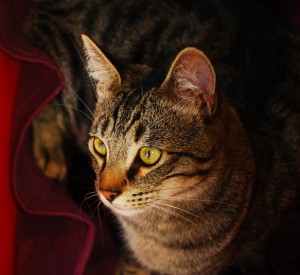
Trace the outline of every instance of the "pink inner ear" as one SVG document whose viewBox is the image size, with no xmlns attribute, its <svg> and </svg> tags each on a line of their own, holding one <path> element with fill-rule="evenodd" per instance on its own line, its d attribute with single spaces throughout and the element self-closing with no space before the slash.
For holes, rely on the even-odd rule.
<svg viewBox="0 0 300 275">
<path fill-rule="evenodd" d="M 174 71 L 175 75 L 175 80 L 177 88 L 182 92 L 186 91 L 188 96 L 189 92 L 196 96 L 202 94 L 212 95 L 214 92 L 214 73 L 208 62 L 205 57 L 200 54 L 201 53 L 195 52 L 197 53 L 186 54 L 179 59 Z"/>
<path fill-rule="evenodd" d="M 196 49 L 192 48 L 187 48 L 189 49 L 184 50 L 179 54 L 178 58 L 175 62 L 173 69 L 173 78 L 175 86 L 175 90 L 178 95 L 189 100 L 193 100 L 200 106 L 206 106 L 209 112 L 214 108 L 215 100 L 215 74 L 212 66 L 210 62 L 203 53 Z"/>
</svg>

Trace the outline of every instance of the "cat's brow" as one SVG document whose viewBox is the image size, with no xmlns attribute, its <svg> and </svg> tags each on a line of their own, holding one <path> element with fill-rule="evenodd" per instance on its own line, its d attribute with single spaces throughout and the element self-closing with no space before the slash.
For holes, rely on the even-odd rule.
<svg viewBox="0 0 300 275">
<path fill-rule="evenodd" d="M 135 142 L 138 142 L 141 138 L 143 134 L 144 134 L 146 129 L 144 125 L 141 123 L 136 127 L 135 136 Z"/>
<path fill-rule="evenodd" d="M 171 155 L 176 155 L 182 157 L 186 157 L 191 159 L 199 163 L 205 163 L 213 159 L 216 154 L 216 150 L 214 149 L 212 149 L 210 153 L 209 153 L 205 156 L 198 156 L 194 154 L 186 152 L 167 152 Z"/>
<path fill-rule="evenodd" d="M 101 125 L 101 129 L 100 132 L 101 130 L 101 134 L 103 137 L 109 125 L 109 118 L 106 118 Z"/>
</svg>

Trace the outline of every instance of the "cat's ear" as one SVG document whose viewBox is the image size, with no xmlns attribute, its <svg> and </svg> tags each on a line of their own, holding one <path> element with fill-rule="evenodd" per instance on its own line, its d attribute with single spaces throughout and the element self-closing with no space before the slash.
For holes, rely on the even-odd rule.
<svg viewBox="0 0 300 275">
<path fill-rule="evenodd" d="M 172 64 L 167 76 L 163 84 L 164 85 L 169 85 L 169 89 L 173 90 L 179 97 L 190 101 L 194 102 L 203 114 L 208 115 L 212 115 L 216 109 L 217 99 L 215 90 L 216 76 L 212 64 L 203 52 L 195 48 L 189 47 L 181 51 L 177 56 Z"/>
<path fill-rule="evenodd" d="M 120 86 L 121 84 L 121 77 L 116 69 L 99 48 L 90 38 L 83 34 L 81 35 L 87 59 L 87 69 L 89 74 L 95 81 L 97 85 L 97 91 L 99 96 L 105 94 L 110 91 Z"/>
</svg>

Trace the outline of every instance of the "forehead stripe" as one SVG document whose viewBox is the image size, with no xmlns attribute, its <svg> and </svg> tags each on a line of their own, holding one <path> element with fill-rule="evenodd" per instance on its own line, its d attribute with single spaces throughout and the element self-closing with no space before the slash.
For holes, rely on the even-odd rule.
<svg viewBox="0 0 300 275">
<path fill-rule="evenodd" d="M 135 138 L 135 142 L 138 142 L 142 135 L 144 134 L 145 130 L 146 130 L 144 125 L 140 123 L 137 127 L 136 129 Z"/>
<path fill-rule="evenodd" d="M 101 134 L 103 137 L 108 127 L 109 123 L 109 119 L 107 118 L 106 118 L 103 123 L 101 127 Z"/>
<path fill-rule="evenodd" d="M 139 110 L 133 114 L 130 121 L 129 122 L 125 130 L 125 133 L 129 131 L 129 130 L 135 123 L 141 119 L 141 110 Z"/>
</svg>

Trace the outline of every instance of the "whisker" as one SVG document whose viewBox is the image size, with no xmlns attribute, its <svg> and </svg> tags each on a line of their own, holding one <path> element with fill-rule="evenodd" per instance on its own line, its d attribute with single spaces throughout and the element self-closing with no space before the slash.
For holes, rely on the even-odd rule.
<svg viewBox="0 0 300 275">
<path fill-rule="evenodd" d="M 156 126 L 158 123 L 168 119 L 174 116 L 172 115 L 161 118 L 163 115 L 160 116 L 160 117 L 149 125 L 148 124 L 147 128 L 150 129 Z"/>
<path fill-rule="evenodd" d="M 191 201 L 207 203 L 214 203 L 219 204 L 230 207 L 237 210 L 238 206 L 220 201 L 207 199 L 188 198 L 172 197 L 161 197 L 163 196 L 157 198 L 161 200 L 179 201 L 183 200 L 184 201 Z M 174 187 L 162 188 L 157 190 L 153 190 L 153 192 L 155 192 L 167 190 L 174 190 L 178 189 L 179 190 L 186 189 L 190 189 L 195 188 L 193 189 L 199 188 L 199 187 L 195 185 L 193 186 L 180 186 Z M 205 193 L 209 194 L 214 195 L 213 193 L 206 190 Z"/>
<path fill-rule="evenodd" d="M 147 220 L 151 219 L 154 214 L 154 216 L 157 215 L 161 217 L 163 216 L 161 214 L 156 212 L 153 208 L 152 205 L 151 207 L 147 207 L 145 211 L 142 212 L 143 217 L 144 215 L 145 220 Z"/>
<path fill-rule="evenodd" d="M 87 193 L 89 194 L 86 195 L 90 194 L 89 195 L 89 196 L 84 199 L 87 200 L 88 200 L 95 197 L 98 197 L 98 194 L 95 192 L 89 192 L 92 194 Z"/>
<path fill-rule="evenodd" d="M 94 79 L 90 76 L 88 72 L 88 68 L 87 64 L 85 60 L 82 56 L 80 51 L 77 46 L 70 34 L 70 33 L 68 34 L 70 39 L 82 62 L 85 68 L 87 74 L 90 80 L 93 87 L 93 90 L 95 94 L 96 98 L 97 98 L 96 84 Z"/>
<path fill-rule="evenodd" d="M 203 219 L 201 217 L 191 212 L 181 208 L 168 204 L 159 202 L 157 202 L 158 204 L 166 206 L 174 209 L 179 210 L 190 215 L 195 217 L 199 219 Z"/>
<path fill-rule="evenodd" d="M 101 202 L 98 200 L 96 201 L 95 201 L 89 205 L 90 213 L 91 211 L 91 215 L 92 217 L 95 213 L 98 207 Z M 92 207 L 95 205 L 96 205 L 94 209 L 92 211 Z"/>
<path fill-rule="evenodd" d="M 167 119 L 171 117 L 172 117 L 172 115 L 170 116 L 166 116 L 168 117 L 164 116 L 174 108 L 180 105 L 183 100 L 182 98 L 181 100 L 172 106 L 164 112 L 154 121 L 150 123 L 150 124 L 146 127 L 150 129 L 157 124 L 157 123 Z"/>
<path fill-rule="evenodd" d="M 86 108 L 89 112 L 93 118 L 94 121 L 95 119 L 94 115 L 93 113 L 86 103 L 81 99 L 81 97 L 72 89 L 70 88 L 66 90 L 70 91 L 73 95 L 75 95 L 77 99 L 81 102 L 82 102 L 82 103 Z"/>
<path fill-rule="evenodd" d="M 89 209 L 90 213 L 94 213 L 93 212 L 91 208 L 95 202 L 91 205 L 90 204 L 89 202 L 88 204 L 88 200 L 92 199 L 90 198 L 98 197 L 98 194 L 94 192 L 90 192 L 86 194 L 84 199 L 83 200 L 80 205 L 80 214 L 82 214 L 83 203 L 84 204 L 85 203 Z"/>
<path fill-rule="evenodd" d="M 71 108 L 81 113 L 87 117 L 91 122 L 94 122 L 94 120 L 84 112 L 77 108 L 73 106 L 64 104 L 56 104 L 58 105 L 66 107 Z"/>
<path fill-rule="evenodd" d="M 159 217 L 163 217 L 164 216 L 160 213 L 156 211 L 152 208 L 149 210 L 156 215 L 161 216 Z"/>
<path fill-rule="evenodd" d="M 162 188 L 158 190 L 154 190 L 154 192 L 157 191 L 171 190 L 182 189 L 188 189 L 194 187 L 192 186 L 175 186 L 177 187 L 172 187 Z"/>
<path fill-rule="evenodd" d="M 94 196 L 97 195 L 96 192 L 92 191 L 93 192 L 89 192 L 85 194 L 85 197 L 82 203 Z"/>
<path fill-rule="evenodd" d="M 97 207 L 97 212 L 98 222 L 100 229 L 101 239 L 103 243 L 104 239 L 104 234 L 102 224 L 100 215 L 102 214 L 100 212 L 101 208 L 100 210 L 101 205 L 101 201 L 99 201 Z"/>
<path fill-rule="evenodd" d="M 234 209 L 237 209 L 237 206 L 226 203 L 220 201 L 212 200 L 199 199 L 189 198 L 181 198 L 173 197 L 175 198 L 165 197 L 157 197 L 161 200 L 178 201 L 190 201 L 206 203 L 212 203 L 219 204 L 230 207 Z"/>
<path fill-rule="evenodd" d="M 166 212 L 167 213 L 171 215 L 187 222 L 192 223 L 196 225 L 196 223 L 195 223 L 189 219 L 177 213 L 167 209 L 163 207 L 161 207 L 151 203 L 148 204 L 151 205 L 151 206 Z"/>
<path fill-rule="evenodd" d="M 88 202 L 86 202 L 88 201 L 84 199 L 80 204 L 79 208 L 80 216 L 82 216 L 83 212 L 85 212 L 83 209 L 83 205 L 86 204 L 86 205 L 89 210 L 89 212 L 93 212 L 92 211 Z"/>
</svg>

